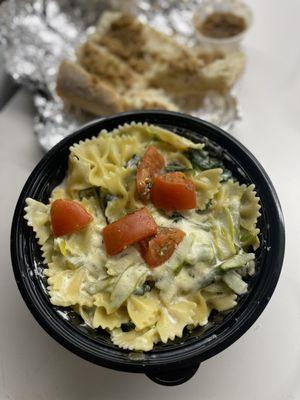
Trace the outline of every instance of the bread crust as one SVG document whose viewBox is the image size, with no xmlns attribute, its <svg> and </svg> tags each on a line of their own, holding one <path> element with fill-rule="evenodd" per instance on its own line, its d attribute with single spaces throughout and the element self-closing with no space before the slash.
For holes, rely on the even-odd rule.
<svg viewBox="0 0 300 400">
<path fill-rule="evenodd" d="M 56 93 L 65 101 L 79 107 L 88 112 L 98 115 L 110 115 L 110 114 L 124 111 L 124 105 L 122 99 L 113 88 L 104 82 L 102 82 L 96 77 L 86 72 L 81 66 L 74 62 L 68 61 L 63 61 L 60 66 L 57 77 Z"/>
<path fill-rule="evenodd" d="M 77 62 L 64 61 L 61 65 L 57 79 L 57 93 L 64 101 L 78 106 L 84 110 L 97 115 L 107 115 L 126 110 L 151 108 L 155 109 L 180 110 L 191 112 L 199 108 L 207 92 L 212 90 L 223 94 L 230 89 L 242 73 L 245 63 L 244 53 L 238 52 L 225 54 L 221 52 L 205 52 L 199 45 L 191 48 L 182 45 L 173 38 L 157 31 L 149 26 L 142 23 L 135 17 L 119 12 L 104 12 L 101 17 L 94 33 L 88 39 L 77 51 Z"/>
</svg>

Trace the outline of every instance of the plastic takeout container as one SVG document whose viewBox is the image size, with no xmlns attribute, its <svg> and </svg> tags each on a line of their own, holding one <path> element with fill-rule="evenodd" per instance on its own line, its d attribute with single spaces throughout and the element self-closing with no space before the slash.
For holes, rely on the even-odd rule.
<svg viewBox="0 0 300 400">
<path fill-rule="evenodd" d="M 279 278 L 284 255 L 285 239 L 283 218 L 278 198 L 267 173 L 251 153 L 233 137 L 216 126 L 187 115 L 164 111 L 141 111 L 121 114 L 96 120 L 83 127 L 64 139 L 45 155 L 30 175 L 21 193 L 16 207 L 11 229 L 11 257 L 16 280 L 20 291 L 28 307 L 41 326 L 55 339 L 72 352 L 96 364 L 121 371 L 145 373 L 151 380 L 164 385 L 175 385 L 187 381 L 197 370 L 200 363 L 224 350 L 245 333 L 260 315 L 270 299 Z M 27 225 L 24 216 L 25 198 L 30 197 L 46 203 L 53 188 L 62 181 L 66 172 L 70 145 L 98 134 L 101 129 L 111 130 L 122 124 L 133 122 L 146 122 L 167 128 L 194 141 L 206 141 L 208 151 L 222 158 L 226 167 L 232 170 L 235 177 L 242 183 L 254 183 L 261 202 L 261 215 L 259 222 L 261 246 L 256 252 L 256 274 L 248 280 L 249 288 L 248 293 L 240 297 L 238 304 L 232 311 L 222 314 L 216 313 L 211 316 L 209 324 L 205 327 L 200 327 L 191 332 L 185 331 L 183 337 L 164 344 L 157 344 L 152 351 L 143 353 L 124 350 L 114 345 L 105 331 L 89 329 L 73 311 L 50 304 L 46 289 L 47 284 L 42 272 L 44 265 L 40 250 L 32 230 Z"/>
<path fill-rule="evenodd" d="M 249 7 L 244 3 L 238 0 L 204 0 L 196 11 L 193 19 L 196 33 L 201 44 L 211 50 L 238 50 L 245 35 L 251 26 L 253 19 L 253 14 Z M 215 38 L 204 35 L 198 28 L 206 18 L 208 16 L 214 12 L 221 12 L 232 13 L 245 19 L 246 28 L 242 32 L 234 36 L 226 38 Z"/>
</svg>

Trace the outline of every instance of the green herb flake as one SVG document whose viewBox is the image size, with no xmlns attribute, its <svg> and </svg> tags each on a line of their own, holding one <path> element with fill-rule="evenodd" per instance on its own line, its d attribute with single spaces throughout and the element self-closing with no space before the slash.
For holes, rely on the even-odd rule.
<svg viewBox="0 0 300 400">
<path fill-rule="evenodd" d="M 192 168 L 188 168 L 182 165 L 175 163 L 170 163 L 165 167 L 165 171 L 168 172 L 189 172 L 193 170 Z"/>
<path fill-rule="evenodd" d="M 131 320 L 130 322 L 122 324 L 121 327 L 122 331 L 124 332 L 128 332 L 135 329 L 135 325 Z"/>
<path fill-rule="evenodd" d="M 140 160 L 140 157 L 138 155 L 134 154 L 125 164 L 124 167 L 127 168 L 129 167 L 133 167 L 137 166 Z"/>
<path fill-rule="evenodd" d="M 183 217 L 184 216 L 180 213 L 176 211 L 174 211 L 168 216 L 176 223 L 182 219 Z"/>
<path fill-rule="evenodd" d="M 142 286 L 138 287 L 133 293 L 134 295 L 139 296 L 143 296 L 146 292 L 150 292 L 151 291 L 153 286 L 152 282 L 145 282 Z"/>
<path fill-rule="evenodd" d="M 213 157 L 210 157 L 208 152 L 204 151 L 205 150 L 190 149 L 185 154 L 192 164 L 194 168 L 202 170 L 206 170 L 216 168 L 224 168 L 223 162 Z"/>
</svg>

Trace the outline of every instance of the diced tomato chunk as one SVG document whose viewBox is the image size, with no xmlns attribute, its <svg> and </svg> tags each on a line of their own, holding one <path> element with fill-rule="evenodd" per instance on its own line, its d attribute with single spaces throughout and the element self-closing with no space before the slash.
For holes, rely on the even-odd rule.
<svg viewBox="0 0 300 400">
<path fill-rule="evenodd" d="M 196 190 L 195 185 L 192 180 L 188 179 L 182 172 L 170 172 L 153 178 L 153 185 L 151 189 L 151 202 L 158 208 L 167 211 L 181 211 L 196 208 Z"/>
<path fill-rule="evenodd" d="M 130 245 L 138 242 L 148 237 L 156 234 L 157 230 L 157 226 L 154 219 L 146 207 L 129 214 L 128 214 L 120 219 L 106 226 L 102 231 L 105 248 L 108 255 L 114 255 L 120 252 Z"/>
<path fill-rule="evenodd" d="M 50 214 L 51 218 L 51 223 L 54 236 L 57 237 L 72 233 L 83 229 L 92 221 L 92 217 L 85 209 L 82 205 L 75 201 L 62 199 L 57 199 L 52 203 L 51 208 Z"/>
<path fill-rule="evenodd" d="M 147 200 L 149 197 L 149 195 L 153 177 L 165 166 L 165 162 L 163 157 L 160 153 L 156 148 L 156 147 L 151 145 L 148 148 L 140 162 L 137 168 L 136 179 L 136 183 L 137 191 L 142 199 L 143 200 Z"/>
<path fill-rule="evenodd" d="M 140 242 L 140 250 L 141 254 L 145 261 L 149 266 L 153 268 L 158 266 L 162 264 L 168 260 L 172 255 L 179 243 L 184 239 L 185 233 L 179 229 L 173 228 L 159 228 L 158 233 L 154 237 L 146 239 Z"/>
</svg>

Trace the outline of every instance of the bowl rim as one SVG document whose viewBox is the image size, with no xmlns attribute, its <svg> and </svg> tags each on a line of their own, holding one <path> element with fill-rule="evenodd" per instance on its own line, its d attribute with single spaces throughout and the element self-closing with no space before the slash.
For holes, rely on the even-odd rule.
<svg viewBox="0 0 300 400">
<path fill-rule="evenodd" d="M 190 365 L 196 362 L 203 361 L 219 353 L 229 346 L 242 336 L 258 318 L 268 303 L 275 289 L 281 272 L 284 255 L 285 239 L 284 219 L 278 197 L 270 179 L 261 165 L 249 150 L 234 137 L 213 124 L 188 115 L 176 112 L 152 110 L 143 110 L 141 111 L 126 112 L 96 119 L 81 127 L 54 146 L 38 163 L 26 181 L 17 202 L 12 222 L 11 233 L 11 259 L 16 282 L 23 298 L 27 306 L 37 321 L 54 339 L 74 353 L 89 361 L 108 368 L 130 372 L 145 372 L 152 369 L 161 368 L 167 365 L 168 369 L 174 370 L 179 366 Z M 168 123 L 176 127 L 172 120 L 188 124 L 192 123 L 200 128 L 206 128 L 212 130 L 241 152 L 261 176 L 270 194 L 274 207 L 271 214 L 276 216 L 277 228 L 272 234 L 276 235 L 279 245 L 274 249 L 276 253 L 275 264 L 271 272 L 271 279 L 264 285 L 264 297 L 258 296 L 259 300 L 238 323 L 231 325 L 229 330 L 205 343 L 205 349 L 200 349 L 199 341 L 173 350 L 167 350 L 158 354 L 149 363 L 142 360 L 119 359 L 119 351 L 107 348 L 98 344 L 97 353 L 94 345 L 90 344 L 91 339 L 87 339 L 84 345 L 84 335 L 79 334 L 74 337 L 67 324 L 62 324 L 63 320 L 50 304 L 36 303 L 37 294 L 28 277 L 22 273 L 22 266 L 19 258 L 22 253 L 22 244 L 19 239 L 19 232 L 24 213 L 23 207 L 27 193 L 39 174 L 41 169 L 58 153 L 66 146 L 70 147 L 75 142 L 77 137 L 91 128 L 99 126 L 99 131 L 105 128 L 100 126 L 112 123 L 116 128 L 127 121 L 144 122 L 148 119 L 153 119 L 150 124 L 164 124 L 164 121 L 156 121 L 156 119 L 169 119 Z M 53 320 L 53 312 L 57 314 L 57 320 Z"/>
</svg>

